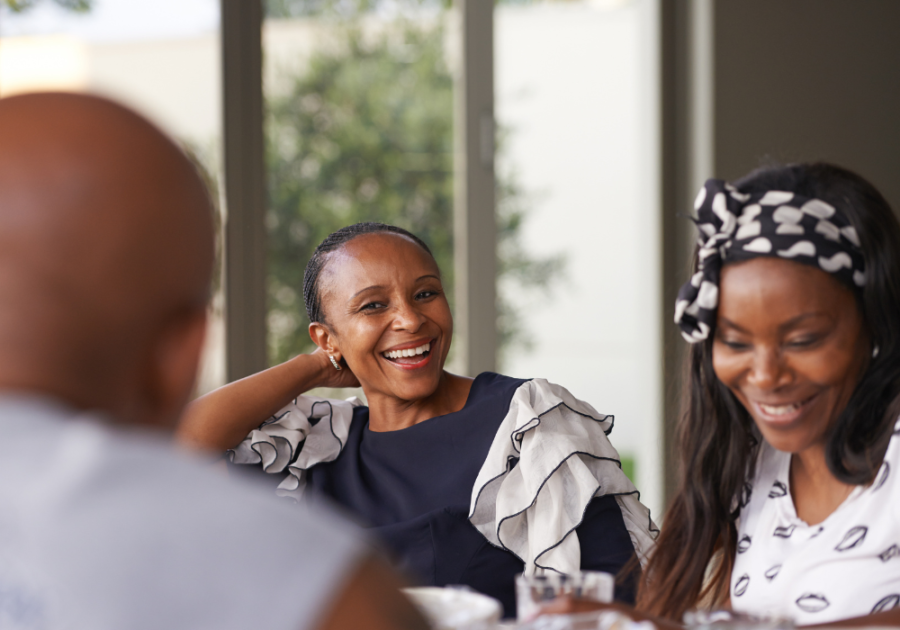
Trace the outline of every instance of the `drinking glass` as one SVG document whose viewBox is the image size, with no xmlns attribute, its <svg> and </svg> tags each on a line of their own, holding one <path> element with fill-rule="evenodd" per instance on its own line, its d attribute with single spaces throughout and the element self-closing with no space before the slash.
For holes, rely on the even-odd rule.
<svg viewBox="0 0 900 630">
<path fill-rule="evenodd" d="M 608 573 L 593 571 L 582 571 L 571 574 L 561 574 L 553 572 L 545 572 L 533 574 L 519 574 L 516 579 L 517 617 L 519 621 L 530 620 L 536 615 L 542 605 L 562 595 L 568 595 L 575 598 L 589 599 L 605 603 L 612 603 L 615 577 Z"/>
</svg>

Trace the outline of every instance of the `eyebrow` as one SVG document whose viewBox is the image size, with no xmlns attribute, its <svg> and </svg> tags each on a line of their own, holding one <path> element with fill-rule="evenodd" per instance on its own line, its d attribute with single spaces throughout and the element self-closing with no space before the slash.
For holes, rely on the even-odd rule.
<svg viewBox="0 0 900 630">
<path fill-rule="evenodd" d="M 361 290 L 351 296 L 350 301 L 356 298 L 362 294 L 372 290 L 378 289 L 382 289 L 385 287 L 382 285 L 372 285 Z"/>
<path fill-rule="evenodd" d="M 352 295 L 350 299 L 351 301 L 356 298 L 362 294 L 372 290 L 382 289 L 386 288 L 382 285 L 373 285 L 363 289 Z M 416 279 L 416 283 L 427 278 L 432 278 L 440 280 L 439 276 L 432 274 L 426 274 Z"/>
<path fill-rule="evenodd" d="M 812 312 L 799 315 L 789 320 L 780 326 L 779 325 L 779 330 L 786 330 L 795 326 L 805 319 L 822 316 L 826 313 L 818 312 Z M 724 317 L 719 316 L 720 321 L 742 333 L 749 334 L 749 332 L 734 322 Z"/>
</svg>

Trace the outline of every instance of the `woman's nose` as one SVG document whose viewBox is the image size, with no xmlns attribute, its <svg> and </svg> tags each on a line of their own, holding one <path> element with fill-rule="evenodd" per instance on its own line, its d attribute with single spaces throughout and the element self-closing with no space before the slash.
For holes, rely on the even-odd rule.
<svg viewBox="0 0 900 630">
<path fill-rule="evenodd" d="M 395 314 L 394 323 L 394 328 L 398 330 L 404 330 L 408 332 L 414 333 L 418 331 L 425 319 L 414 303 L 403 302 L 399 305 Z"/>
<path fill-rule="evenodd" d="M 771 390 L 790 383 L 790 374 L 783 357 L 778 350 L 770 348 L 759 348 L 754 352 L 751 366 L 747 379 L 748 384 L 762 390 Z"/>
</svg>

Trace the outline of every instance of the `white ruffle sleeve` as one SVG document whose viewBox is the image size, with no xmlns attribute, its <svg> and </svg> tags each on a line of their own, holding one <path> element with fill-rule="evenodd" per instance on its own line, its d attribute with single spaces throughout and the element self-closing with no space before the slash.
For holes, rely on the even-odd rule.
<svg viewBox="0 0 900 630">
<path fill-rule="evenodd" d="M 659 531 L 651 519 L 649 511 L 640 501 L 637 489 L 621 470 L 618 454 L 606 436 L 612 429 L 612 417 L 599 414 L 588 404 L 576 399 L 566 390 L 543 379 L 534 379 L 517 388 L 473 488 L 469 520 L 493 544 L 512 552 L 525 562 L 525 572 L 532 573 L 538 567 L 569 574 L 580 569 L 580 545 L 575 531 L 593 497 L 615 495 L 639 559 L 644 563 Z"/>
<path fill-rule="evenodd" d="M 469 520 L 492 544 L 509 550 L 525 562 L 526 573 L 541 567 L 569 574 L 580 569 L 580 544 L 575 532 L 592 498 L 607 495 L 615 496 L 639 559 L 644 562 L 658 533 L 647 508 L 640 503 L 637 489 L 621 470 L 618 453 L 606 437 L 612 429 L 612 416 L 602 415 L 561 387 L 535 378 L 517 388 L 472 489 Z M 354 397 L 346 401 L 300 396 L 248 435 L 230 454 L 234 464 L 259 464 L 268 473 L 285 475 L 276 493 L 300 500 L 306 484 L 305 471 L 314 465 L 335 460 L 346 444 L 354 408 L 362 403 Z"/>
<path fill-rule="evenodd" d="M 362 403 L 354 397 L 344 401 L 308 396 L 300 396 L 250 433 L 238 446 L 229 451 L 232 462 L 238 464 L 260 464 L 265 472 L 272 474 L 287 473 L 277 490 L 278 495 L 300 499 L 305 487 L 305 471 L 314 465 L 335 460 L 346 443 L 353 414 L 353 409 Z"/>
</svg>

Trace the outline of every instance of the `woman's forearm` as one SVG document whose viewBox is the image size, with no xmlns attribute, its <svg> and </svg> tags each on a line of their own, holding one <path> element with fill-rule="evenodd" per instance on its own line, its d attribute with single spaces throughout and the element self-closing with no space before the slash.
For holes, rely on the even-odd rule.
<svg viewBox="0 0 900 630">
<path fill-rule="evenodd" d="M 320 353 L 299 355 L 284 363 L 219 388 L 193 401 L 187 408 L 176 430 L 176 441 L 192 448 L 220 452 L 234 447 L 265 420 L 305 391 L 326 384 L 321 382 L 328 356 Z"/>
<path fill-rule="evenodd" d="M 540 615 L 567 614 L 576 614 L 604 610 L 617 612 L 630 618 L 635 621 L 650 621 L 660 630 L 684 630 L 684 626 L 668 619 L 652 616 L 639 611 L 631 606 L 620 603 L 602 603 L 591 600 L 573 598 L 569 596 L 562 596 L 541 607 Z"/>
</svg>

